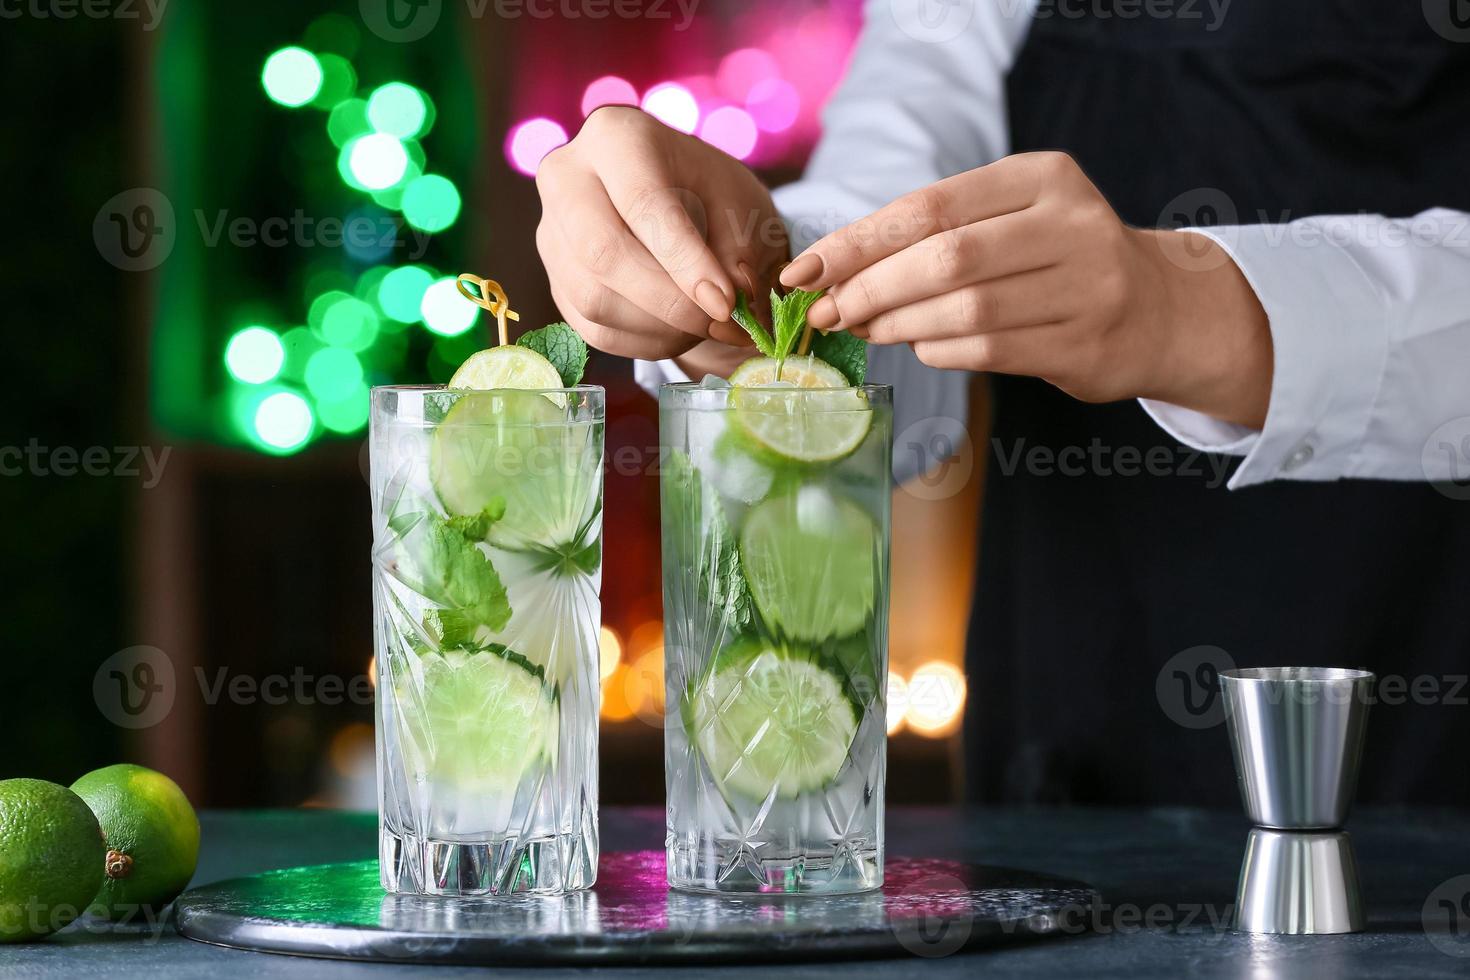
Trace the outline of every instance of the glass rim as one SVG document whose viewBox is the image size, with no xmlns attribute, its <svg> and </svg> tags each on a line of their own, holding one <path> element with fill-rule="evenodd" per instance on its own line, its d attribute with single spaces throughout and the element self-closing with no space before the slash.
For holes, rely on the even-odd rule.
<svg viewBox="0 0 1470 980">
<path fill-rule="evenodd" d="M 1244 684 L 1265 683 L 1337 683 L 1370 680 L 1375 677 L 1373 672 L 1354 668 L 1334 667 L 1315 667 L 1297 666 L 1293 667 L 1268 667 L 1234 668 L 1220 671 L 1219 675 L 1222 679 Z"/>
<path fill-rule="evenodd" d="M 570 387 L 542 388 L 501 388 L 485 389 L 451 388 L 443 384 L 392 384 L 388 385 L 375 385 L 370 388 L 370 395 L 375 396 L 380 393 L 392 392 L 397 393 L 432 393 L 447 392 L 467 395 L 512 392 L 531 394 L 579 394 L 606 393 L 605 387 L 600 385 L 581 384 Z"/>
<path fill-rule="evenodd" d="M 849 390 L 888 395 L 891 399 L 893 388 L 892 384 L 872 383 L 865 383 L 844 388 L 790 388 L 767 386 L 755 386 L 749 390 L 759 390 L 763 392 L 785 392 L 805 394 Z M 709 388 L 696 381 L 664 382 L 659 387 L 660 391 L 668 390 L 681 393 L 690 392 L 729 392 L 733 386 Z"/>
</svg>

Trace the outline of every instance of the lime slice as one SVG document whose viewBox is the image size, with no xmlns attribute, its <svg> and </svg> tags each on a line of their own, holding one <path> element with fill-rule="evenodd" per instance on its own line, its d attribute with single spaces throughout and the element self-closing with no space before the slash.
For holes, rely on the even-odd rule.
<svg viewBox="0 0 1470 980">
<path fill-rule="evenodd" d="M 476 352 L 463 363 L 450 379 L 448 388 L 480 390 L 507 389 L 536 390 L 559 389 L 563 387 L 561 378 L 555 367 L 542 355 L 528 348 L 515 345 L 506 345 Z"/>
<path fill-rule="evenodd" d="M 413 764 L 416 778 L 457 793 L 515 794 L 523 776 L 542 759 L 556 755 L 557 708 L 542 672 L 534 670 L 516 654 L 489 650 L 481 652 L 448 651 L 417 658 L 418 676 L 395 677 L 394 697 L 407 729 L 415 737 L 401 741 Z M 408 661 L 405 674 L 416 661 Z"/>
<path fill-rule="evenodd" d="M 812 662 L 810 655 L 748 640 L 728 648 L 716 658 L 706 678 L 690 692 L 686 726 L 692 727 L 691 737 L 721 787 L 752 799 L 790 798 L 828 786 L 840 773 L 858 726 L 858 717 L 839 677 Z"/>
<path fill-rule="evenodd" d="M 450 515 L 477 515 L 498 498 L 505 503 L 505 516 L 490 528 L 488 543 L 509 550 L 560 550 L 575 544 L 595 516 L 601 477 L 597 423 L 568 421 L 566 412 L 540 393 L 497 390 L 460 395 L 433 432 L 430 448 L 430 476 L 442 504 Z"/>
<path fill-rule="evenodd" d="M 806 485 L 791 493 L 774 497 L 751 509 L 741 535 L 740 551 L 746 579 L 763 622 L 779 636 L 801 641 L 814 642 L 850 636 L 863 628 L 874 608 L 877 578 L 887 570 L 879 567 L 882 552 L 875 521 L 855 503 L 820 486 Z"/>
<path fill-rule="evenodd" d="M 871 427 L 872 413 L 863 392 L 848 386 L 846 379 L 838 370 L 813 356 L 788 358 L 777 379 L 777 362 L 770 358 L 756 358 L 745 362 L 730 376 L 732 415 L 739 430 L 757 446 L 780 459 L 809 463 L 832 462 L 846 457 L 860 446 Z"/>
</svg>

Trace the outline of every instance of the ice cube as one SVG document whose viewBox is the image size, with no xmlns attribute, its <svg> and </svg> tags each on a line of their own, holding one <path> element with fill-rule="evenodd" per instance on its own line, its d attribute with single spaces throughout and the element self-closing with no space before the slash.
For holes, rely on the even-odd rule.
<svg viewBox="0 0 1470 980">
<path fill-rule="evenodd" d="M 731 387 L 727 379 L 714 374 L 706 374 L 699 383 L 699 387 L 706 389 L 723 389 Z"/>
</svg>

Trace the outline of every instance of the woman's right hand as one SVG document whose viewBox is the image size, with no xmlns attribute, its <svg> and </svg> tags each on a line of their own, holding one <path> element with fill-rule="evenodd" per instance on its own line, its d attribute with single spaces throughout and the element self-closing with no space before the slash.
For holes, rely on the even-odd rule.
<svg viewBox="0 0 1470 980">
<path fill-rule="evenodd" d="M 776 267 L 788 258 L 787 236 L 767 190 L 752 172 L 730 156 L 631 107 L 603 107 L 589 117 L 577 137 L 542 160 L 536 180 L 544 209 L 536 240 L 560 312 L 592 347 L 627 358 L 660 359 L 683 354 L 709 338 L 727 344 L 749 344 L 743 332 L 730 321 L 737 287 L 760 302 L 759 284 L 773 282 Z"/>
</svg>

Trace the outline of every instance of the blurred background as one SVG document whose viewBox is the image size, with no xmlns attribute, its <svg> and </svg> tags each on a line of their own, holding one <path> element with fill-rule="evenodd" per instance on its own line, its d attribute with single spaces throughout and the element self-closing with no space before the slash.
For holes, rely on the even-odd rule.
<svg viewBox="0 0 1470 980">
<path fill-rule="evenodd" d="M 774 185 L 796 178 L 820 131 L 820 109 L 841 76 L 860 23 L 860 0 L 260 0 L 248 5 L 172 0 L 82 4 L 26 0 L 0 20 L 11 236 L 3 269 L 9 378 L 0 460 L 5 539 L 4 656 L 19 667 L 20 691 L 4 700 L 0 778 L 27 775 L 68 783 L 93 766 L 132 760 L 170 773 L 201 806 L 374 806 L 366 420 L 370 385 L 444 381 L 468 354 L 491 343 L 492 321 L 456 296 L 451 277 L 469 270 L 505 283 L 525 329 L 558 319 L 534 247 L 537 163 L 602 103 L 632 103 L 744 160 Z M 959 798 L 959 720 L 969 698 L 961 669 L 971 555 L 981 463 L 964 448 L 943 483 L 900 488 L 895 496 L 889 790 L 893 802 L 939 802 Z M 602 641 L 604 802 L 657 804 L 663 798 L 656 404 L 633 384 L 629 362 L 594 353 L 588 380 L 608 388 L 607 507 Z"/>
</svg>

